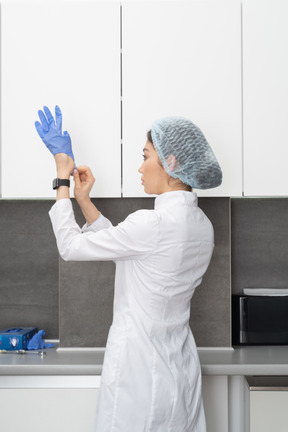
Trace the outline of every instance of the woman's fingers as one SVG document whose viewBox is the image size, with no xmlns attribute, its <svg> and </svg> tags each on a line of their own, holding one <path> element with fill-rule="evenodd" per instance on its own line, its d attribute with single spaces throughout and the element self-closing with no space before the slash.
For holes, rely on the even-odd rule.
<svg viewBox="0 0 288 432">
<path fill-rule="evenodd" d="M 73 176 L 76 188 L 77 186 L 78 188 L 81 184 L 81 181 L 79 175 L 78 169 L 75 168 L 73 172 Z"/>
<path fill-rule="evenodd" d="M 90 169 L 91 168 L 89 168 L 85 166 L 81 166 L 76 169 L 78 170 L 74 170 L 73 177 L 74 175 L 75 185 L 77 187 L 81 187 L 81 185 L 91 184 L 93 185 L 95 181 L 95 179 Z"/>
<path fill-rule="evenodd" d="M 89 167 L 85 166 L 80 166 L 79 168 L 78 166 L 78 171 L 81 181 L 90 182 L 95 182 L 95 179 Z"/>
<path fill-rule="evenodd" d="M 82 165 L 84 166 L 79 166 L 78 169 L 79 173 L 86 173 L 88 176 L 88 174 L 92 175 L 92 173 L 89 167 L 87 166 L 86 166 Z"/>
</svg>

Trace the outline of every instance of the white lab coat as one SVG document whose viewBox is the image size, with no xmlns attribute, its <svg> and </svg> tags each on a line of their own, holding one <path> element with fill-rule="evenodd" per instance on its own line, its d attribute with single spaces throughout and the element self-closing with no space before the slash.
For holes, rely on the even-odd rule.
<svg viewBox="0 0 288 432">
<path fill-rule="evenodd" d="M 201 390 L 201 371 L 196 346 L 189 325 L 190 301 L 196 287 L 200 284 L 211 258 L 214 245 L 214 234 L 212 224 L 197 205 L 197 196 L 194 192 L 174 191 L 159 195 L 155 201 L 155 209 L 136 211 L 115 227 L 102 215 L 91 225 L 81 230 L 75 221 L 70 199 L 59 200 L 51 209 L 50 215 L 60 254 L 64 260 L 111 260 L 116 261 L 115 289 L 113 323 L 110 329 L 106 348 L 97 411 L 95 432 L 206 432 Z"/>
</svg>

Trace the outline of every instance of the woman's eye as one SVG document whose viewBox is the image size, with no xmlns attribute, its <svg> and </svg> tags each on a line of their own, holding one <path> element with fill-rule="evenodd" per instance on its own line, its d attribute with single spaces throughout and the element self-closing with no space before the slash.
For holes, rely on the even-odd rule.
<svg viewBox="0 0 288 432">
<path fill-rule="evenodd" d="M 142 156 L 144 161 L 147 159 L 147 155 L 146 157 L 144 153 Z"/>
</svg>

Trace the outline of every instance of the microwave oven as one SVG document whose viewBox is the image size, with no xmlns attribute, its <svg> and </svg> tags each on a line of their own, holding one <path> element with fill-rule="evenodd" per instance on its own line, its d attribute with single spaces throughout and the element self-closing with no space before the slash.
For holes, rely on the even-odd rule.
<svg viewBox="0 0 288 432">
<path fill-rule="evenodd" d="M 236 295 L 232 295 L 232 345 L 288 345 L 288 296 L 270 296 Z"/>
</svg>

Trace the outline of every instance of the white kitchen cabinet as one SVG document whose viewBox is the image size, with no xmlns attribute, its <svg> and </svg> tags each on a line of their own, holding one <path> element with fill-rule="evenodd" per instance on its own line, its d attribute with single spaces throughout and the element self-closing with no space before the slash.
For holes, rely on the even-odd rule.
<svg viewBox="0 0 288 432">
<path fill-rule="evenodd" d="M 202 379 L 203 397 L 206 420 L 207 428 L 207 432 L 228 432 L 228 376 L 203 376 Z"/>
<path fill-rule="evenodd" d="M 100 386 L 100 376 L 6 376 L 0 376 L 0 391 L 1 421 L 1 427 L 7 432 L 15 432 L 15 415 L 17 415 L 17 421 L 23 431 L 39 432 L 40 424 L 42 432 L 59 431 L 79 432 L 78 431 L 92 432 L 94 423 L 98 394 Z M 207 427 L 207 432 L 228 432 L 228 397 L 227 376 L 203 376 L 203 395 Z"/>
<path fill-rule="evenodd" d="M 288 404 L 288 391 L 283 392 L 281 391 L 277 392 L 273 391 L 250 392 L 250 432 L 270 432 L 273 430 L 277 430 L 277 432 L 287 432 L 288 416 L 287 408 Z"/>
<path fill-rule="evenodd" d="M 53 111 L 56 104 L 60 106 L 63 114 L 63 130 L 68 130 L 71 135 L 76 165 L 90 165 L 96 180 L 91 196 L 121 197 L 121 148 L 120 71 L 120 2 L 106 1 L 58 1 L 54 2 L 24 1 L 2 1 L 1 6 L 1 137 L 2 150 L 1 159 L 2 198 L 44 198 L 55 197 L 55 193 L 52 189 L 52 180 L 55 175 L 54 160 L 37 134 L 33 123 L 38 119 L 37 111 L 47 104 Z"/>
<path fill-rule="evenodd" d="M 269 432 L 273 431 L 282 432 L 287 432 L 288 416 L 287 406 L 288 404 L 288 377 L 247 377 L 246 388 L 246 398 L 248 403 L 247 418 L 247 424 L 245 432 Z"/>
<path fill-rule="evenodd" d="M 136 1 L 124 1 L 122 7 L 122 52 L 123 132 L 123 192 L 125 197 L 146 196 L 141 185 L 138 169 L 142 162 L 142 150 L 146 141 L 146 134 L 154 120 L 160 117 L 173 115 L 187 117 L 201 128 L 212 148 L 223 170 L 223 184 L 218 188 L 202 192 L 194 190 L 202 196 L 240 196 L 242 192 L 242 149 L 241 120 L 241 6 L 239 0 L 215 1 L 192 1 Z"/>
<path fill-rule="evenodd" d="M 37 432 L 40 430 L 43 432 L 60 432 L 64 431 L 75 432 L 83 431 L 88 432 L 93 432 L 98 393 L 100 382 L 100 377 L 92 376 L 5 376 L 0 378 L 1 430 L 8 432 L 15 432 L 18 428 L 25 432 Z"/>
<path fill-rule="evenodd" d="M 287 168 L 288 150 L 288 130 L 287 126 L 288 110 L 288 29 L 287 25 L 288 9 L 288 3 L 284 0 L 243 0 L 243 130 L 244 152 L 244 196 L 275 196 L 288 195 L 288 172 Z"/>
</svg>

